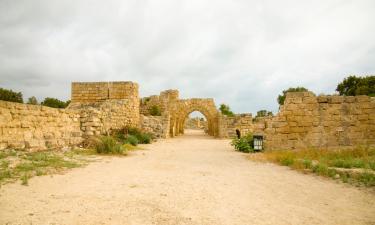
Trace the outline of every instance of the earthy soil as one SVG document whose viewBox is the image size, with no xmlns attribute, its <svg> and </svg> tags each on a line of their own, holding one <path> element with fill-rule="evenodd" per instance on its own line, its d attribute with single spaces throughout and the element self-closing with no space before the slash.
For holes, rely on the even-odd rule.
<svg viewBox="0 0 375 225">
<path fill-rule="evenodd" d="M 31 179 L 28 186 L 23 186 L 18 183 L 8 184 L 0 188 L 0 224 L 135 224 L 139 225 L 160 224 L 273 224 L 375 224 L 375 195 L 372 191 L 355 187 L 326 178 L 303 174 L 283 167 L 267 163 L 259 163 L 248 160 L 246 155 L 234 151 L 227 140 L 214 139 L 196 131 L 191 131 L 183 136 L 171 139 L 161 140 L 156 143 L 145 146 L 146 150 L 135 152 L 126 157 L 108 157 L 99 162 L 92 163 L 86 167 L 71 170 L 62 175 L 36 177 Z"/>
</svg>

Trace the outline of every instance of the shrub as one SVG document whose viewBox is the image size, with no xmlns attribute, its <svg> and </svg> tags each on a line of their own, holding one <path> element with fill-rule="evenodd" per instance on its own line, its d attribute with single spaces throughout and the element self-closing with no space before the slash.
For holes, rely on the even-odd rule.
<svg viewBox="0 0 375 225">
<path fill-rule="evenodd" d="M 257 113 L 256 118 L 260 117 L 273 116 L 273 112 L 271 111 L 263 110 L 259 110 Z"/>
<path fill-rule="evenodd" d="M 219 108 L 219 109 L 223 115 L 230 116 L 230 117 L 234 116 L 234 113 L 231 111 L 229 106 L 225 104 L 221 104 Z"/>
<path fill-rule="evenodd" d="M 126 149 L 112 137 L 110 136 L 102 136 L 97 142 L 95 146 L 97 153 L 102 154 L 122 154 L 126 153 Z"/>
<path fill-rule="evenodd" d="M 45 98 L 43 102 L 41 102 L 42 105 L 54 108 L 66 108 L 70 101 L 66 102 L 60 100 L 55 98 L 51 98 L 47 97 L 48 98 Z"/>
<path fill-rule="evenodd" d="M 137 146 L 139 142 L 136 136 L 132 135 L 128 135 L 126 139 L 125 138 L 125 143 L 128 143 L 134 146 Z"/>
<path fill-rule="evenodd" d="M 132 127 L 128 127 L 123 129 L 115 131 L 114 130 L 113 136 L 120 142 L 124 144 L 130 144 L 134 146 L 138 145 L 139 144 L 149 144 L 153 138 L 151 134 L 142 132 L 140 129 Z"/>
<path fill-rule="evenodd" d="M 286 94 L 289 92 L 302 92 L 307 91 L 309 90 L 303 87 L 297 87 L 295 88 L 290 88 L 286 90 L 283 90 L 283 91 L 282 95 L 279 95 L 277 99 L 278 102 L 280 106 L 285 104 L 284 103 L 284 102 L 286 98 Z"/>
<path fill-rule="evenodd" d="M 150 115 L 155 116 L 161 116 L 161 111 L 159 106 L 155 105 L 153 105 L 150 109 Z"/>
<path fill-rule="evenodd" d="M 245 136 L 240 138 L 234 138 L 231 143 L 232 147 L 233 145 L 237 151 L 248 153 L 250 152 L 254 152 L 253 145 L 253 135 L 250 133 Z"/>
<path fill-rule="evenodd" d="M 152 136 L 150 134 L 146 133 L 142 133 L 139 137 L 137 137 L 139 141 L 139 143 L 144 144 L 150 144 L 151 142 Z"/>
<path fill-rule="evenodd" d="M 343 81 L 337 85 L 336 91 L 338 91 L 340 95 L 350 96 L 361 95 L 375 96 L 375 76 L 370 76 L 360 77 L 354 76 L 350 76 L 346 78 Z"/>
<path fill-rule="evenodd" d="M 152 135 L 148 133 L 145 133 L 140 130 L 137 128 L 127 128 L 128 130 L 128 135 L 132 135 L 136 137 L 138 141 L 138 143 L 143 144 L 147 144 L 151 143 L 152 137 Z"/>
<path fill-rule="evenodd" d="M 20 92 L 15 92 L 11 90 L 0 88 L 0 100 L 23 103 L 22 93 Z"/>
</svg>

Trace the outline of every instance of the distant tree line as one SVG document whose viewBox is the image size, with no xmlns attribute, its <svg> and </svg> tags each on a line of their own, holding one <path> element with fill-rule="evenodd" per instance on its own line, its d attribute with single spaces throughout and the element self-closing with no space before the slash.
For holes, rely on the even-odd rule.
<svg viewBox="0 0 375 225">
<path fill-rule="evenodd" d="M 23 98 L 23 96 L 21 92 L 16 92 L 12 90 L 8 89 L 0 88 L 0 100 L 13 102 L 24 103 Z M 58 99 L 49 97 L 46 97 L 40 104 L 41 105 L 56 108 L 65 108 L 69 105 L 70 101 L 71 100 L 66 101 L 62 101 Z M 26 103 L 28 104 L 37 105 L 39 104 L 35 96 L 29 97 Z"/>
</svg>

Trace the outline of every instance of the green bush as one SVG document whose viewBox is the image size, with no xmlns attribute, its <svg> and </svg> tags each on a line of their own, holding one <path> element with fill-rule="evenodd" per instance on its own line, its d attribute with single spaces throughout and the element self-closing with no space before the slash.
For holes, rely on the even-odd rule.
<svg viewBox="0 0 375 225">
<path fill-rule="evenodd" d="M 237 151 L 243 152 L 247 153 L 254 152 L 253 145 L 253 135 L 250 133 L 245 136 L 240 138 L 234 138 L 231 143 L 232 147 L 233 145 Z"/>
<path fill-rule="evenodd" d="M 228 117 L 233 117 L 234 115 L 234 114 L 231 110 L 229 106 L 225 104 L 221 104 L 219 108 L 219 109 L 223 115 L 230 116 Z"/>
<path fill-rule="evenodd" d="M 125 143 L 132 144 L 130 145 L 137 146 L 139 142 L 139 141 L 137 137 L 133 135 L 128 135 L 126 139 L 125 138 Z"/>
<path fill-rule="evenodd" d="M 66 108 L 70 102 L 70 101 L 65 102 L 55 98 L 51 98 L 47 97 L 48 98 L 45 98 L 43 102 L 41 102 L 42 105 L 54 108 Z"/>
<path fill-rule="evenodd" d="M 141 135 L 137 137 L 139 141 L 139 143 L 144 144 L 149 144 L 151 143 L 151 139 L 152 139 L 151 135 L 147 133 L 142 133 Z"/>
<path fill-rule="evenodd" d="M 20 92 L 15 92 L 11 90 L 0 88 L 0 100 L 23 103 L 22 93 Z"/>
<path fill-rule="evenodd" d="M 278 95 L 278 96 L 277 100 L 280 106 L 285 104 L 284 103 L 284 102 L 286 98 L 286 94 L 289 92 L 301 92 L 310 91 L 306 88 L 302 87 L 298 87 L 294 88 L 290 88 L 286 90 L 283 90 L 283 91 L 282 95 Z"/>
<path fill-rule="evenodd" d="M 151 134 L 142 132 L 140 129 L 132 127 L 128 127 L 120 130 L 118 130 L 113 132 L 113 137 L 117 139 L 120 142 L 124 144 L 130 144 L 134 146 L 138 145 L 139 144 L 150 144 L 153 138 Z"/>
<path fill-rule="evenodd" d="M 153 105 L 150 109 L 150 115 L 155 116 L 161 116 L 161 111 L 159 106 L 155 105 Z"/>
<path fill-rule="evenodd" d="M 145 133 L 140 130 L 137 128 L 128 128 L 128 135 L 132 135 L 136 137 L 138 141 L 138 143 L 143 144 L 147 144 L 151 143 L 152 137 L 152 135 L 148 133 Z"/>
<path fill-rule="evenodd" d="M 102 154 L 122 154 L 126 153 L 126 149 L 112 137 L 110 136 L 102 136 L 97 142 L 95 146 L 97 153 Z"/>
<path fill-rule="evenodd" d="M 360 77 L 354 76 L 350 76 L 346 78 L 340 83 L 337 86 L 336 91 L 338 91 L 340 95 L 348 96 L 365 95 L 371 96 L 375 97 L 375 76 L 370 76 Z"/>
</svg>

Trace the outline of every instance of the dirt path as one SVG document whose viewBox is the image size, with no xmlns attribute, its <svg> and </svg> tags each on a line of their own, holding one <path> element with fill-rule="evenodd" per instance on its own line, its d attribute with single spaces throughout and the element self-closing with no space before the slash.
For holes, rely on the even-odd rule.
<svg viewBox="0 0 375 225">
<path fill-rule="evenodd" d="M 150 150 L 139 151 L 128 157 L 118 158 L 107 158 L 102 162 L 93 163 L 86 167 L 73 170 L 64 175 L 37 177 L 30 180 L 28 186 L 23 186 L 18 183 L 5 185 L 0 190 L 0 224 L 135 224 L 139 225 L 156 224 L 215 224 L 334 224 L 375 224 L 375 194 L 330 180 L 310 175 L 305 175 L 276 165 L 257 163 L 247 160 L 245 155 L 234 151 L 227 140 L 217 140 L 193 131 L 183 136 L 174 139 L 162 140 L 146 147 Z"/>
</svg>

